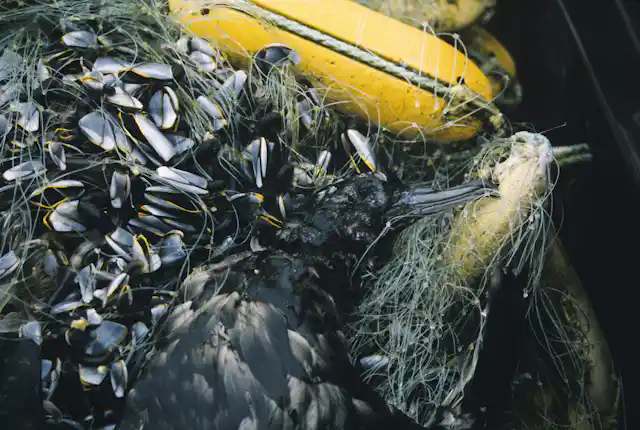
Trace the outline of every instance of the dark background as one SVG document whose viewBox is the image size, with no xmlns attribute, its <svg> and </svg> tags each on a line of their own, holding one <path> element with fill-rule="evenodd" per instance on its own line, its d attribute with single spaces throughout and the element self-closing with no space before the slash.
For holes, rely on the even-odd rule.
<svg viewBox="0 0 640 430">
<path fill-rule="evenodd" d="M 608 0 L 499 0 L 496 14 L 488 27 L 514 56 L 524 93 L 522 107 L 509 114 L 510 121 L 532 123 L 538 131 L 551 130 L 545 133 L 555 145 L 564 145 L 585 142 L 591 146 L 595 160 L 589 165 L 580 167 L 576 172 L 564 171 L 556 200 L 556 222 L 562 223 L 561 236 L 574 266 L 590 295 L 623 379 L 625 419 L 619 428 L 640 429 L 628 412 L 639 405 L 633 367 L 638 361 L 632 349 L 640 349 L 638 316 L 640 305 L 635 299 L 640 286 L 640 147 L 640 1 Z"/>
</svg>

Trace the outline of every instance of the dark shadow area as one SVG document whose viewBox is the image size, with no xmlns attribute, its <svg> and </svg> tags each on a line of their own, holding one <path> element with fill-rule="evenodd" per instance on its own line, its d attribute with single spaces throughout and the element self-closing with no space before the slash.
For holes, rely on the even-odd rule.
<svg viewBox="0 0 640 430">
<path fill-rule="evenodd" d="M 576 172 L 564 171 L 555 201 L 556 223 L 561 226 L 561 236 L 568 253 L 590 296 L 615 358 L 617 367 L 623 378 L 627 410 L 633 402 L 632 353 L 637 324 L 632 322 L 639 309 L 634 299 L 638 285 L 640 228 L 640 86 L 637 81 L 640 76 L 640 1 L 611 0 L 604 2 L 586 2 L 582 0 L 501 0 L 489 28 L 509 50 L 515 58 L 524 93 L 523 105 L 508 117 L 514 123 L 532 123 L 537 131 L 544 131 L 555 145 L 564 145 L 585 142 L 592 148 L 594 159 L 590 166 L 578 168 Z M 627 417 L 626 428 L 640 428 Z"/>
</svg>

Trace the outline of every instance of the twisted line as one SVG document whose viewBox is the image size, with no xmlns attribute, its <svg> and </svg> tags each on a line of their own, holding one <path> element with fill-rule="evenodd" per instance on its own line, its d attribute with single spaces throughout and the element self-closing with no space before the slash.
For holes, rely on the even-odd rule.
<svg viewBox="0 0 640 430">
<path fill-rule="evenodd" d="M 496 108 L 492 102 L 486 100 L 466 86 L 459 84 L 451 87 L 432 77 L 426 76 L 388 60 L 376 54 L 369 52 L 293 20 L 262 8 L 250 2 L 242 2 L 246 4 L 236 10 L 246 13 L 249 8 L 266 21 L 278 28 L 294 34 L 360 62 L 397 78 L 402 79 L 420 88 L 428 89 L 437 96 L 439 93 L 452 99 L 459 97 L 465 102 L 461 106 L 468 104 L 478 109 L 487 111 L 492 115 L 501 115 L 500 111 Z"/>
</svg>

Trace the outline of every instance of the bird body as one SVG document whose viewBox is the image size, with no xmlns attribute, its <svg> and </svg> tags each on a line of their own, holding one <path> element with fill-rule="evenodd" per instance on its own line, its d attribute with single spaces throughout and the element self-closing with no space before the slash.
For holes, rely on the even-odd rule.
<svg viewBox="0 0 640 430">
<path fill-rule="evenodd" d="M 355 429 L 420 428 L 407 417 L 389 405 L 361 380 L 359 367 L 352 364 L 342 334 L 345 314 L 356 297 L 350 277 L 364 251 L 385 228 L 385 215 L 408 196 L 374 175 L 361 175 L 339 183 L 322 197 L 300 204 L 293 216 L 260 252 L 233 256 L 229 263 L 201 270 L 188 280 L 185 289 L 188 300 L 174 309 L 168 317 L 164 345 L 159 345 L 145 373 L 130 394 L 128 408 L 121 428 L 125 430 L 142 429 Z M 461 193 L 456 201 L 462 203 L 486 192 L 482 185 L 465 185 L 453 190 Z M 450 197 L 452 190 L 434 192 L 434 197 Z M 431 210 L 442 209 L 437 198 L 430 202 Z M 302 210 L 312 204 L 312 211 Z"/>
<path fill-rule="evenodd" d="M 283 252 L 263 252 L 217 272 L 206 272 L 202 294 L 206 297 L 210 288 L 219 292 L 208 298 L 200 297 L 177 307 L 170 316 L 167 325 L 168 336 L 166 348 L 158 352 L 150 364 L 145 377 L 138 382 L 129 397 L 129 406 L 121 428 L 125 430 L 190 428 L 195 429 L 341 429 L 388 428 L 395 422 L 411 423 L 407 417 L 395 414 L 360 378 L 358 372 L 350 362 L 341 334 L 341 319 L 332 298 L 320 287 L 322 282 L 312 264 Z"/>
</svg>

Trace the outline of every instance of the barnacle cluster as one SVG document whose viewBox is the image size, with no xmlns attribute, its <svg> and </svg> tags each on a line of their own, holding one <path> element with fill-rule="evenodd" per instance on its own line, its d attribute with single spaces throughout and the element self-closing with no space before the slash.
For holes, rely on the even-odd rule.
<svg viewBox="0 0 640 430">
<path fill-rule="evenodd" d="M 286 216 L 289 186 L 310 187 L 325 178 L 332 154 L 316 150 L 335 134 L 335 120 L 325 127 L 321 124 L 328 115 L 312 90 L 292 80 L 286 89 L 282 81 L 290 51 L 280 46 L 269 46 L 255 57 L 263 59 L 253 71 L 234 70 L 208 41 L 191 36 L 166 17 L 165 5 L 153 1 L 117 2 L 72 1 L 34 3 L 1 10 L 2 34 L 0 49 L 0 134 L 2 145 L 2 303 L 4 330 L 37 343 L 42 349 L 42 386 L 47 404 L 46 419 L 50 425 L 115 426 L 113 410 L 144 358 L 145 348 L 187 275 L 204 261 L 219 259 L 250 243 L 251 232 L 263 224 L 276 229 Z M 366 138 L 354 130 L 344 144 L 357 148 L 367 144 Z M 107 391 L 106 398 L 96 404 L 97 393 Z M 307 145 L 293 153 L 291 145 Z"/>
</svg>

